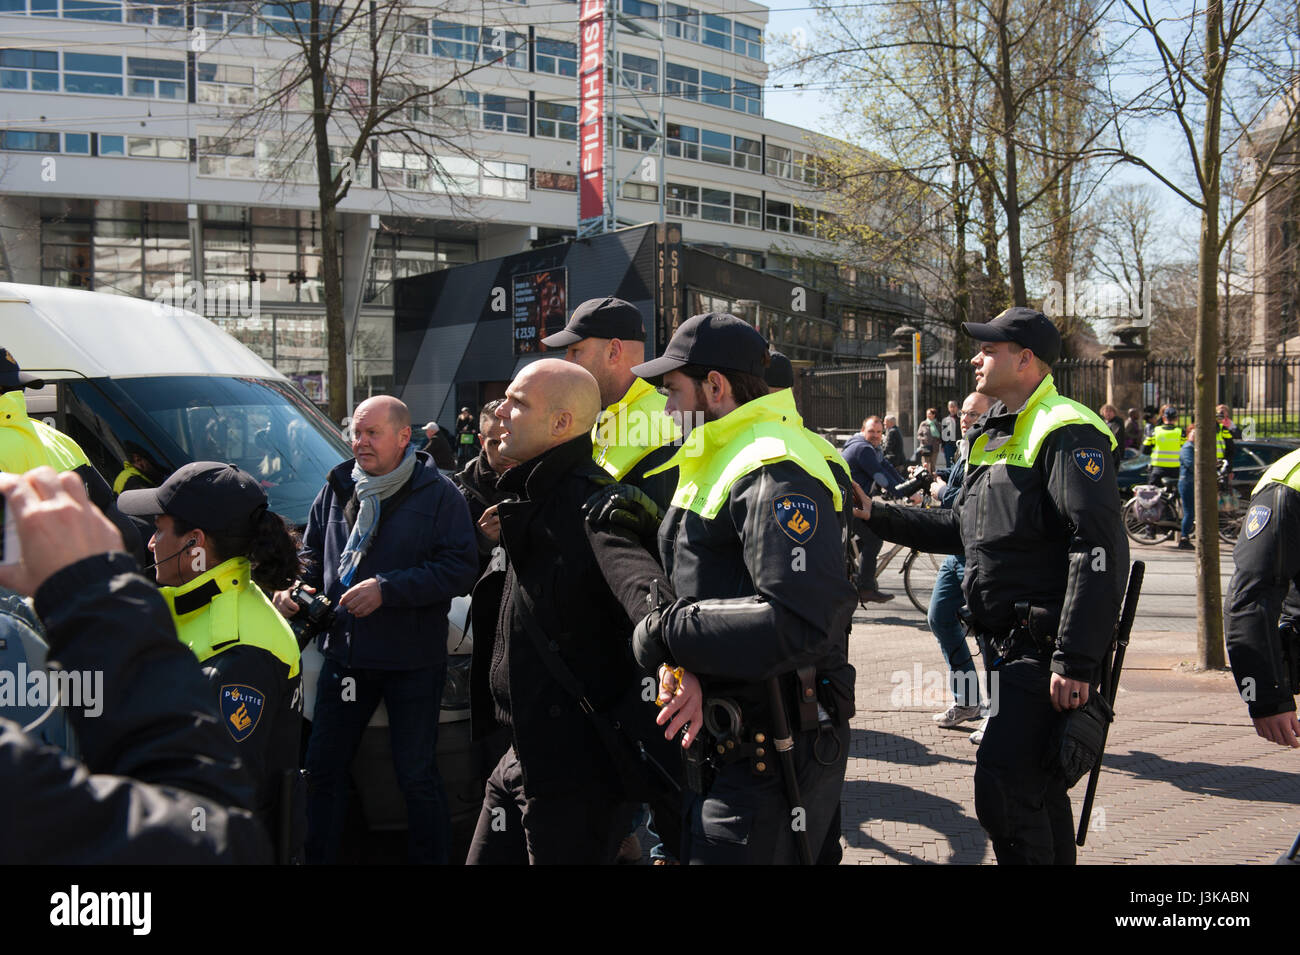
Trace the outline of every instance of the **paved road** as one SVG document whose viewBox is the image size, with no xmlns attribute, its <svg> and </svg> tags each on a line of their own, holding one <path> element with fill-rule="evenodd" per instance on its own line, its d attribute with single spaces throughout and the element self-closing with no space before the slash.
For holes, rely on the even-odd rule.
<svg viewBox="0 0 1300 955">
<path fill-rule="evenodd" d="M 1117 715 L 1102 773 L 1092 831 L 1079 863 L 1221 863 L 1270 862 L 1290 844 L 1300 823 L 1300 752 L 1279 749 L 1257 738 L 1226 671 L 1195 672 L 1195 566 L 1192 554 L 1162 545 L 1134 549 L 1133 557 L 1147 560 L 1146 584 L 1125 669 Z M 992 849 L 975 817 L 973 802 L 974 747 L 968 740 L 969 730 L 939 730 L 930 717 L 948 703 L 942 658 L 933 637 L 903 594 L 901 578 L 886 573 L 880 585 L 899 595 L 886 609 L 857 614 L 850 656 L 858 671 L 858 714 L 853 721 L 852 750 L 843 798 L 845 863 L 994 862 Z M 1225 588 L 1231 572 L 1231 553 L 1225 550 L 1221 571 Z M 1073 789 L 1076 818 L 1085 783 Z"/>
</svg>

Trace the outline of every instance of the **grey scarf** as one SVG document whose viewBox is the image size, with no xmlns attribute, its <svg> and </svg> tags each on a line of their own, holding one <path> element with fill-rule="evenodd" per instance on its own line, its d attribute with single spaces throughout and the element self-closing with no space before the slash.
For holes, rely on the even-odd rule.
<svg viewBox="0 0 1300 955">
<path fill-rule="evenodd" d="M 381 501 L 392 496 L 411 478 L 416 462 L 414 446 L 408 444 L 403 460 L 392 472 L 378 476 L 372 475 L 362 469 L 359 464 L 354 464 L 351 476 L 355 483 L 355 493 L 359 502 L 358 516 L 339 561 L 338 572 L 339 579 L 345 587 L 350 586 L 357 567 L 369 549 L 380 517 Z"/>
</svg>

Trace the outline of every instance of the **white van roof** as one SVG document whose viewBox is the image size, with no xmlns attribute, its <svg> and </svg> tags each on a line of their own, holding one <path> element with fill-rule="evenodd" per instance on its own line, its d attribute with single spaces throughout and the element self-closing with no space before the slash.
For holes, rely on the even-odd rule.
<svg viewBox="0 0 1300 955">
<path fill-rule="evenodd" d="M 77 376 L 118 378 L 183 375 L 237 376 L 285 380 L 285 376 L 215 324 L 193 312 L 126 296 L 61 288 L 0 282 L 0 347 L 8 348 L 23 369 L 53 379 Z"/>
</svg>

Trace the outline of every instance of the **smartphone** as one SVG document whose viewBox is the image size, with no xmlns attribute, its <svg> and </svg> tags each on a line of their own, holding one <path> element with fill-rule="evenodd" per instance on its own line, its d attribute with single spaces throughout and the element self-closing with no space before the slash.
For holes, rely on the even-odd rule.
<svg viewBox="0 0 1300 955">
<path fill-rule="evenodd" d="M 19 563 L 21 559 L 20 545 L 15 523 L 7 518 L 7 500 L 0 495 L 0 550 L 0 565 L 10 565 Z"/>
</svg>

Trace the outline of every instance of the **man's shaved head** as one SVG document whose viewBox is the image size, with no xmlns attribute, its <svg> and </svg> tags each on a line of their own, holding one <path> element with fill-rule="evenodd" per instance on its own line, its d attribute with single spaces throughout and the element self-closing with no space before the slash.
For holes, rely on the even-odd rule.
<svg viewBox="0 0 1300 955">
<path fill-rule="evenodd" d="M 394 428 L 398 430 L 411 425 L 411 417 L 409 409 L 401 400 L 395 397 L 386 395 L 379 395 L 367 399 L 357 406 L 354 412 L 354 419 L 364 412 L 381 412 L 387 415 Z"/>
<path fill-rule="evenodd" d="M 540 359 L 524 368 L 508 386 L 505 400 L 495 413 L 508 425 L 501 443 L 501 452 L 516 461 L 527 461 L 558 445 L 591 431 L 602 409 L 600 390 L 595 378 L 580 365 L 557 359 Z"/>
</svg>

